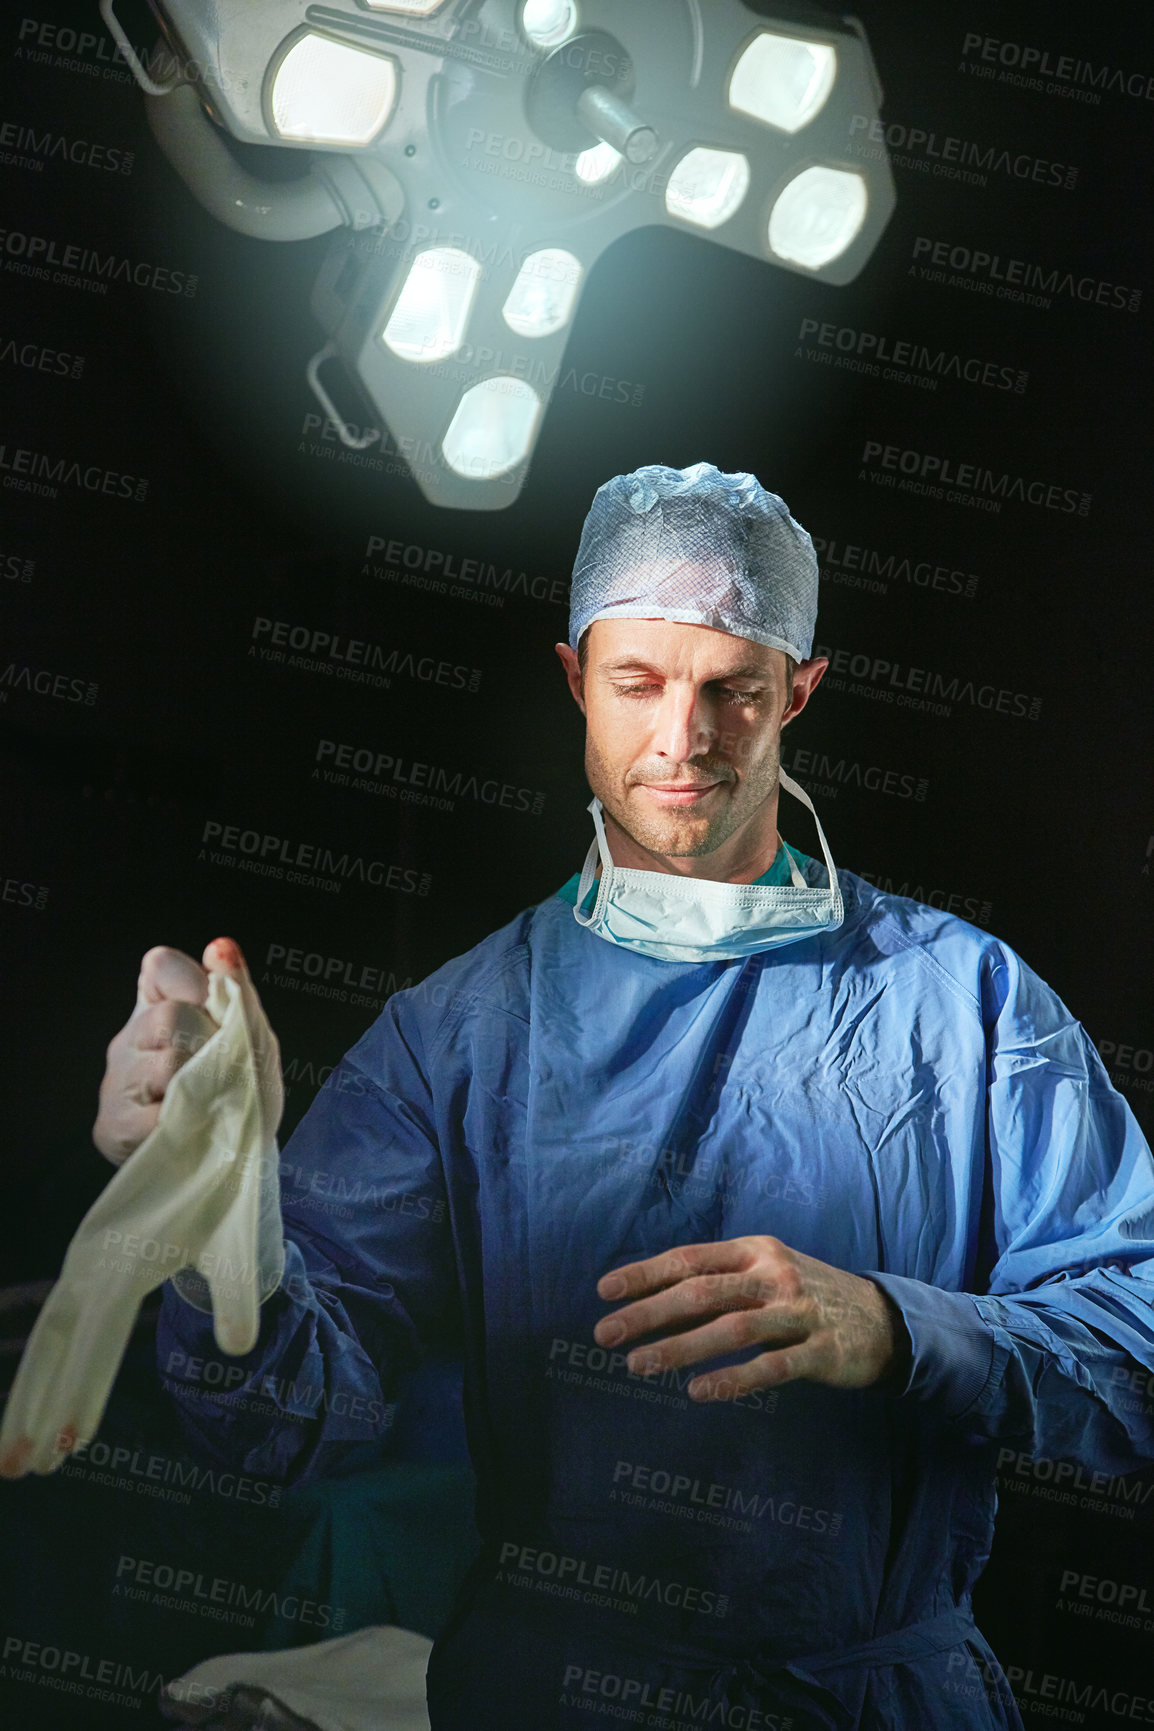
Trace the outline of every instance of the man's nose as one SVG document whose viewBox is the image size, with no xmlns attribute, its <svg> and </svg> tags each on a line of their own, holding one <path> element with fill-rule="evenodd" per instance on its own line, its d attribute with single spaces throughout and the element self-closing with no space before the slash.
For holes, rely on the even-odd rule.
<svg viewBox="0 0 1154 1731">
<path fill-rule="evenodd" d="M 693 689 L 666 688 L 657 708 L 651 745 L 655 753 L 681 763 L 712 749 L 717 741 L 717 730 L 699 694 Z"/>
</svg>

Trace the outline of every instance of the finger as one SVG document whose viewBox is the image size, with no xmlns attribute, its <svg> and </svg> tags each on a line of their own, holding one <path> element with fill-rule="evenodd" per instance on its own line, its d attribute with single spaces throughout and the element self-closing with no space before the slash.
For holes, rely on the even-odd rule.
<svg viewBox="0 0 1154 1731">
<path fill-rule="evenodd" d="M 728 1367 L 690 1379 L 686 1392 L 696 1401 L 732 1401 L 756 1389 L 778 1386 L 797 1379 L 823 1380 L 828 1354 L 819 1339 L 812 1337 L 804 1341 L 761 1354 L 742 1365 Z"/>
<path fill-rule="evenodd" d="M 99 1152 L 115 1166 L 121 1166 L 155 1128 L 159 1118 L 159 1103 L 146 1107 L 134 1103 L 125 1103 L 113 1118 L 102 1112 L 93 1129 L 93 1141 Z"/>
<path fill-rule="evenodd" d="M 236 941 L 224 936 L 212 941 L 204 951 L 204 963 L 209 972 L 226 973 L 238 982 L 252 1041 L 254 1063 L 267 1095 L 276 1097 L 272 1109 L 278 1123 L 283 1104 L 283 1089 L 281 1082 L 279 1042 L 268 1021 L 242 951 Z"/>
<path fill-rule="evenodd" d="M 167 999 L 146 1007 L 135 1014 L 129 1026 L 130 1044 L 140 1052 L 174 1047 L 187 1057 L 200 1048 L 217 1030 L 217 1025 L 208 1012 L 186 1001 Z"/>
<path fill-rule="evenodd" d="M 625 1265 L 603 1276 L 597 1286 L 598 1296 L 607 1300 L 635 1297 L 667 1287 L 692 1275 L 739 1270 L 748 1264 L 750 1252 L 745 1240 L 737 1239 L 712 1244 L 702 1243 L 679 1247 L 649 1259 Z"/>
<path fill-rule="evenodd" d="M 675 1332 L 700 1320 L 727 1310 L 744 1310 L 772 1298 L 772 1284 L 747 1270 L 726 1274 L 705 1274 L 689 1276 L 653 1296 L 639 1300 L 601 1319 L 593 1333 L 598 1344 L 611 1346 L 652 1333 Z"/>
<path fill-rule="evenodd" d="M 125 1072 L 121 1092 L 122 1098 L 138 1106 L 150 1106 L 162 1100 L 174 1076 L 189 1055 L 172 1046 L 163 1049 L 140 1052 Z"/>
<path fill-rule="evenodd" d="M 256 1040 L 264 1041 L 265 1035 L 273 1037 L 244 956 L 238 944 L 232 938 L 220 937 L 208 944 L 203 954 L 204 967 L 211 973 L 226 973 L 236 980 L 241 990 L 250 1027 Z"/>
<path fill-rule="evenodd" d="M 204 971 L 193 958 L 178 950 L 167 946 L 155 946 L 143 957 L 138 983 L 138 1006 L 157 1003 L 165 999 L 172 999 L 203 1006 L 207 998 L 207 979 Z"/>
<path fill-rule="evenodd" d="M 808 1336 L 806 1323 L 795 1317 L 787 1318 L 770 1311 L 751 1309 L 733 1312 L 681 1333 L 634 1349 L 627 1357 L 628 1368 L 635 1374 L 652 1375 L 672 1368 L 701 1362 L 771 1342 L 780 1346 L 798 1344 Z"/>
</svg>

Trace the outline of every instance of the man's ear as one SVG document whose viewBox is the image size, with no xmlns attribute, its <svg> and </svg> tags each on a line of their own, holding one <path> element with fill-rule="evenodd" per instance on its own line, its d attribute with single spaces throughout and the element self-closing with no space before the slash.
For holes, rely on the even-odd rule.
<svg viewBox="0 0 1154 1731">
<path fill-rule="evenodd" d="M 800 663 L 795 673 L 791 700 L 782 719 L 783 726 L 796 717 L 803 709 L 829 667 L 829 659 L 822 657 L 815 657 Z"/>
<path fill-rule="evenodd" d="M 586 708 L 583 696 L 583 678 L 577 653 L 566 644 L 558 642 L 555 646 L 555 650 L 561 660 L 566 672 L 567 682 L 572 695 L 582 714 L 586 714 Z"/>
</svg>

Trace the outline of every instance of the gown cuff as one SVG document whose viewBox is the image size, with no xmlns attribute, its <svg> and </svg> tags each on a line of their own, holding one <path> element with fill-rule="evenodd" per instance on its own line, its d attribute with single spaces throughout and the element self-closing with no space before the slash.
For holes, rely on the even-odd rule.
<svg viewBox="0 0 1154 1731">
<path fill-rule="evenodd" d="M 910 1344 L 908 1373 L 901 1386 L 894 1386 L 892 1392 L 900 1397 L 910 1396 L 948 1420 L 960 1418 L 979 1401 L 992 1375 L 995 1346 L 994 1334 L 981 1317 L 974 1298 L 970 1294 L 945 1291 L 918 1280 L 895 1275 L 870 1272 L 864 1276 L 876 1284 L 897 1308 L 908 1332 Z"/>
</svg>

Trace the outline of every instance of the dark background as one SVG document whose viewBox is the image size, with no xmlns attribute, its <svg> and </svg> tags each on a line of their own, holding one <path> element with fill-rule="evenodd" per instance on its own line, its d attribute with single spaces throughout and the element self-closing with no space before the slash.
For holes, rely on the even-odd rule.
<svg viewBox="0 0 1154 1731">
<path fill-rule="evenodd" d="M 106 146 L 117 168 L 0 144 L 0 227 L 182 272 L 182 293 L 113 280 L 105 293 L 28 278 L 0 239 L 0 762 L 3 772 L 0 924 L 5 1032 L 3 1278 L 11 1283 L 52 1277 L 76 1223 L 109 1174 L 88 1141 L 106 1042 L 130 1013 L 141 952 L 161 941 L 196 954 L 220 932 L 246 951 L 286 1059 L 288 1127 L 388 993 L 465 949 L 578 869 L 589 839 L 579 723 L 550 646 L 567 632 L 566 606 L 524 593 L 567 581 L 583 516 L 600 481 L 649 461 L 755 470 L 824 547 L 819 644 L 1014 695 L 1005 714 L 962 695 L 942 717 L 879 698 L 890 674 L 830 682 L 789 734 L 786 762 L 813 791 L 838 864 L 977 920 L 1016 947 L 1082 1019 L 1148 1135 L 1154 1121 L 1149 919 L 1154 822 L 1150 800 L 1149 339 L 1152 287 L 1149 193 L 1154 48 L 1140 8 L 865 0 L 859 8 L 886 91 L 886 123 L 935 134 L 935 144 L 895 149 L 899 207 L 871 263 L 848 289 L 811 283 L 680 232 L 641 229 L 614 245 L 585 290 L 564 365 L 630 385 L 629 402 L 557 390 L 520 500 L 501 514 L 435 511 L 405 476 L 346 462 L 304 422 L 316 410 L 302 368 L 320 340 L 308 301 L 328 240 L 279 247 L 231 234 L 198 208 L 152 144 L 136 87 L 114 59 L 94 8 L 53 0 L 52 12 L 10 9 L 0 30 L 0 121 Z M 1070 1509 L 1033 1495 L 1039 1475 L 1008 1469 L 996 1557 L 983 1587 L 984 1625 L 1004 1662 L 1034 1675 L 1018 1689 L 1028 1724 L 1043 1674 L 1151 1695 L 1150 1636 L 1060 1611 L 1059 1574 L 1072 1568 L 1154 1591 L 1152 1475 Z M 366 639 L 482 670 L 477 693 L 396 680 L 387 692 L 256 660 L 248 654 L 258 615 Z M 450 812 L 327 784 L 311 776 L 320 738 L 530 789 L 536 813 L 459 800 Z M 339 893 L 264 879 L 201 856 L 207 822 L 235 825 L 403 866 L 425 893 L 343 882 Z M 876 484 L 862 455 L 871 440 L 1089 494 L 1083 515 L 1006 498 L 997 513 Z M 940 376 L 934 390 L 837 366 L 840 351 L 801 334 L 807 319 L 989 363 L 1023 389 Z M 1035 306 L 913 273 L 919 236 L 1026 262 L 1103 292 L 1106 305 L 1061 288 Z M 499 605 L 407 587 L 365 551 L 373 535 L 527 574 Z M 967 36 L 1038 48 L 1108 70 L 1106 88 L 1023 89 L 965 45 Z M 148 482 L 141 500 L 61 485 L 51 497 L 13 487 L 15 451 L 29 448 Z M 275 961 L 276 948 L 376 972 L 362 1002 L 316 995 Z M 965 180 L 934 171 L 947 135 L 995 153 Z M 95 32 L 101 48 L 62 54 L 44 30 Z M 786 837 L 815 851 L 812 828 L 785 802 Z M 1080 1722 L 1108 1727 L 1126 1713 L 1103 1711 Z"/>
</svg>

